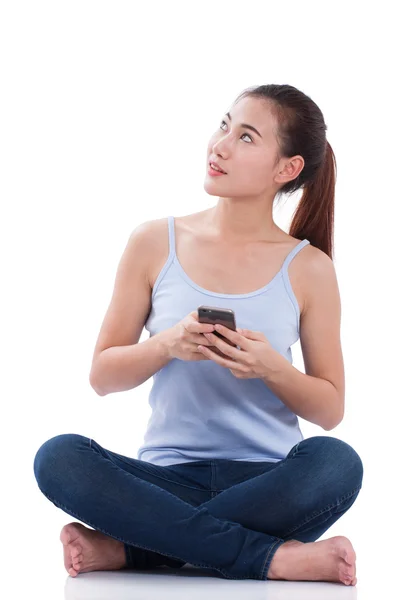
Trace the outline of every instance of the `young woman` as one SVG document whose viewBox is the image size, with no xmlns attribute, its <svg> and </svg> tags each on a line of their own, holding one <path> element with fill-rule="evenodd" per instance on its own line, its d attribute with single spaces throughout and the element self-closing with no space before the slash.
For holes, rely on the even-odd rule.
<svg viewBox="0 0 400 600">
<path fill-rule="evenodd" d="M 186 562 L 231 579 L 321 580 L 356 585 L 356 555 L 350 540 L 343 536 L 315 541 L 352 506 L 362 486 L 363 464 L 353 447 L 333 436 L 302 437 L 297 416 L 331 430 L 343 420 L 345 389 L 340 333 L 340 297 L 332 257 L 335 175 L 335 158 L 327 139 L 323 113 L 309 97 L 290 85 L 267 85 L 243 91 L 211 138 L 207 150 L 205 191 L 219 199 L 214 208 L 175 219 L 171 216 L 142 224 L 131 234 L 118 268 L 113 296 L 100 331 L 93 357 L 90 381 L 99 396 L 132 389 L 154 376 L 150 399 L 153 412 L 137 458 L 126 457 L 106 449 L 92 439 L 76 434 L 61 434 L 45 442 L 35 455 L 34 470 L 40 490 L 57 506 L 94 529 L 72 522 L 61 530 L 66 570 L 73 576 L 93 570 L 148 569 L 158 566 L 182 567 Z M 222 339 L 211 332 L 218 329 L 198 322 L 197 307 L 205 304 L 234 310 L 238 331 L 221 328 Z M 273 221 L 273 204 L 277 195 L 304 190 L 288 234 Z M 300 338 L 306 374 L 292 367 L 291 346 Z M 138 344 L 144 325 L 151 337 Z"/>
</svg>

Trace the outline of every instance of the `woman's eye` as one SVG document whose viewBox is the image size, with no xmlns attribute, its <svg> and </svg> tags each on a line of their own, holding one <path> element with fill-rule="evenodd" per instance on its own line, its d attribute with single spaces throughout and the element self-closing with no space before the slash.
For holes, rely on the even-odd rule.
<svg viewBox="0 0 400 600">
<path fill-rule="evenodd" d="M 246 136 L 252 141 L 253 141 L 250 135 L 246 133 L 244 135 L 243 133 L 241 137 Z M 226 125 L 226 123 L 223 119 L 223 121 L 221 121 L 220 129 L 221 129 L 221 125 L 224 124 Z"/>
</svg>

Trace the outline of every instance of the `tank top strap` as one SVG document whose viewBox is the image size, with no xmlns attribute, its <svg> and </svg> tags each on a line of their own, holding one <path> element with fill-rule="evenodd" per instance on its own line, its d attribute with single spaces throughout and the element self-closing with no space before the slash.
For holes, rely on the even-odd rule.
<svg viewBox="0 0 400 600">
<path fill-rule="evenodd" d="M 174 256 L 175 254 L 175 231 L 174 216 L 168 216 L 168 220 L 169 240 L 169 257 Z"/>
<path fill-rule="evenodd" d="M 282 270 L 286 270 L 287 272 L 287 269 L 290 263 L 297 254 L 302 248 L 308 244 L 310 244 L 309 240 L 305 239 L 301 241 L 290 251 L 290 252 L 287 256 L 282 266 Z"/>
</svg>

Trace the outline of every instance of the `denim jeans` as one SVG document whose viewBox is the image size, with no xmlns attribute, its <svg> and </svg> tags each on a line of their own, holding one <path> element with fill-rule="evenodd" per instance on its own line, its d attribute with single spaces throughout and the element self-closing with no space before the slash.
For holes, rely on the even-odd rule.
<svg viewBox="0 0 400 600">
<path fill-rule="evenodd" d="M 304 542 L 314 542 L 352 506 L 361 488 L 363 475 L 362 461 L 354 449 L 344 441 L 329 436 L 317 436 L 302 440 L 290 450 L 286 458 L 278 462 L 233 461 L 228 459 L 206 460 L 162 466 L 121 455 L 104 448 L 94 440 L 81 435 L 69 433 L 55 436 L 44 443 L 35 454 L 34 472 L 39 489 L 58 508 L 104 534 L 123 542 L 127 561 L 124 568 L 149 569 L 163 565 L 178 568 L 186 563 L 208 569 L 225 578 L 267 580 L 270 564 L 277 549 L 290 538 Z"/>
</svg>

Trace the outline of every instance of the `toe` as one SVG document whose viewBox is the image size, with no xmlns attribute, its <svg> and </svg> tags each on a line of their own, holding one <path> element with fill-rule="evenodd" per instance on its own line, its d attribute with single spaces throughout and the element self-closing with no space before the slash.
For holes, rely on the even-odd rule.
<svg viewBox="0 0 400 600">
<path fill-rule="evenodd" d="M 355 563 L 350 564 L 344 561 L 342 561 L 340 567 L 339 567 L 345 577 L 349 577 L 353 579 L 356 573 L 355 572 Z"/>
<path fill-rule="evenodd" d="M 346 549 L 345 547 L 343 552 L 342 557 L 346 562 L 347 563 L 351 565 L 356 561 L 356 554 L 354 549 L 350 542 Z"/>
<path fill-rule="evenodd" d="M 71 553 L 71 558 L 74 559 L 78 557 L 78 556 L 82 554 L 82 547 L 79 545 L 75 545 L 77 546 L 73 546 L 70 551 Z"/>
<path fill-rule="evenodd" d="M 83 562 L 83 555 L 80 555 L 72 559 L 72 566 L 75 570 L 79 570 L 82 566 Z"/>
<path fill-rule="evenodd" d="M 60 534 L 60 540 L 63 544 L 64 546 L 69 544 L 70 542 L 70 535 L 64 526 Z"/>
<path fill-rule="evenodd" d="M 351 583 L 355 576 L 354 570 L 349 567 L 345 567 L 345 568 L 342 567 L 339 571 L 339 576 L 341 581 L 347 585 Z"/>
</svg>

